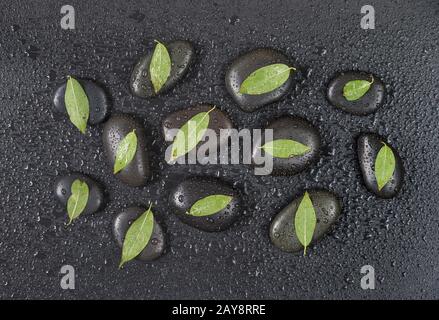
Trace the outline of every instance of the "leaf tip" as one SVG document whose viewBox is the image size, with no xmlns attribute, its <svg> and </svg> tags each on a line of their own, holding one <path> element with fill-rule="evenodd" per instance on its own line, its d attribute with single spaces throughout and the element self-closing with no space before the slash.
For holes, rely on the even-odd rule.
<svg viewBox="0 0 439 320">
<path fill-rule="evenodd" d="M 174 145 L 173 146 L 170 157 L 170 162 L 172 162 L 176 160 L 177 158 L 177 150 Z"/>
<path fill-rule="evenodd" d="M 118 162 L 115 162 L 113 169 L 113 174 L 117 174 L 118 173 L 123 169 Z"/>
</svg>

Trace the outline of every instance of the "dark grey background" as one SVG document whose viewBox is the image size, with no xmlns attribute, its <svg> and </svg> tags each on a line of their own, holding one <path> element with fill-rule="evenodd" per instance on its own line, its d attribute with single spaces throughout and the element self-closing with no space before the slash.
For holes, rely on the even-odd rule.
<svg viewBox="0 0 439 320">
<path fill-rule="evenodd" d="M 73 1 L 2 1 L 0 25 L 0 134 L 0 298 L 137 298 L 146 299 L 169 298 L 280 298 L 439 298 L 438 201 L 438 84 L 439 2 L 435 0 L 409 1 L 330 1 L 314 0 L 256 1 Z M 170 167 L 163 161 L 164 145 L 159 123 L 170 113 L 196 103 L 214 103 L 229 113 L 238 128 L 260 128 L 271 118 L 285 114 L 301 115 L 318 126 L 324 141 L 323 157 L 312 169 L 292 177 L 259 177 L 246 165 Z M 112 174 L 103 154 L 101 138 L 102 125 L 91 128 L 84 137 L 66 120 L 57 120 L 52 113 L 52 92 L 69 74 L 92 78 L 104 85 L 112 99 L 112 112 L 134 113 L 142 119 L 150 138 L 154 178 L 145 188 L 132 188 L 122 185 Z M 239 54 L 260 46 L 277 47 L 295 60 L 302 71 L 302 79 L 287 98 L 250 115 L 242 112 L 226 93 L 224 82 L 225 68 Z M 304 189 L 311 187 L 324 187 L 339 194 L 344 205 L 343 215 L 331 234 L 310 249 L 307 257 L 280 252 L 269 242 L 268 227 L 272 217 Z M 197 174 L 221 177 L 241 190 L 246 204 L 243 219 L 225 233 L 205 233 L 182 224 L 173 215 L 168 206 L 169 191 L 184 177 Z M 197 62 L 184 82 L 164 96 L 147 100 L 134 98 L 127 88 L 132 65 L 153 44 L 153 40 L 190 39 L 197 47 Z M 145 205 L 153 201 L 156 213 L 167 230 L 168 240 L 167 254 L 154 263 L 131 262 L 122 270 L 117 269 L 120 252 L 111 234 L 112 219 L 126 205 Z M 402 157 L 407 173 L 402 192 L 393 200 L 382 200 L 369 193 L 362 184 L 354 146 L 355 136 L 362 131 L 373 131 L 386 136 Z M 377 75 L 389 86 L 385 105 L 373 115 L 361 117 L 341 112 L 328 104 L 324 96 L 328 81 L 341 70 L 364 69 Z M 67 228 L 65 210 L 56 201 L 52 192 L 57 176 L 72 171 L 80 171 L 101 181 L 107 187 L 109 202 L 104 211 L 83 217 Z M 69 263 L 77 269 L 76 290 L 63 292 L 60 287 L 60 267 Z M 375 267 L 377 280 L 376 291 L 363 291 L 360 286 L 360 268 L 367 263 Z M 377 29 L 365 31 L 360 28 L 360 7 L 365 4 L 375 5 Z M 65 31 L 60 28 L 60 7 L 70 3 L 76 10 L 76 31 Z"/>
</svg>

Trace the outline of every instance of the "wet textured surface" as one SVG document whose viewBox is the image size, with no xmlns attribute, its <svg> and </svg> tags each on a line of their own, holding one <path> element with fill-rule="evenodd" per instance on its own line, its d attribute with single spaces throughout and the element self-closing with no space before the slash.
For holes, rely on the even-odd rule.
<svg viewBox="0 0 439 320">
<path fill-rule="evenodd" d="M 147 148 L 147 144 L 145 131 L 142 125 L 134 116 L 125 114 L 115 114 L 105 123 L 102 135 L 104 149 L 107 156 L 107 161 L 110 167 L 108 171 L 113 174 L 114 165 L 117 149 L 121 141 L 131 132 L 135 131 L 137 138 L 137 148 L 133 159 L 119 172 L 115 175 L 124 183 L 133 187 L 137 187 L 145 185 L 151 174 L 150 169 L 149 158 Z"/>
<path fill-rule="evenodd" d="M 294 252 L 303 251 L 303 246 L 299 241 L 296 234 L 294 224 L 296 212 L 303 198 L 303 193 L 302 193 L 275 216 L 270 226 L 270 238 L 273 244 L 280 249 L 287 252 Z M 340 202 L 335 195 L 328 191 L 324 190 L 317 191 L 308 191 L 314 208 L 317 220 L 311 243 L 307 251 L 328 232 L 331 227 L 337 220 L 342 210 Z"/>
<path fill-rule="evenodd" d="M 170 203 L 173 207 L 174 212 L 181 221 L 200 230 L 212 232 L 225 230 L 230 227 L 233 223 L 239 219 L 242 214 L 239 194 L 231 187 L 218 179 L 200 178 L 192 178 L 177 185 L 170 198 Z M 201 199 L 213 195 L 224 195 L 233 197 L 227 207 L 213 215 L 198 217 L 187 214 L 194 203 Z"/>
<path fill-rule="evenodd" d="M 321 140 L 317 129 L 310 123 L 304 119 L 297 117 L 285 116 L 270 122 L 266 128 L 267 129 L 273 129 L 273 140 L 284 139 L 292 140 L 301 143 L 310 148 L 310 150 L 304 154 L 299 156 L 293 156 L 289 158 L 281 158 L 273 157 L 273 166 L 272 175 L 291 175 L 303 171 L 317 161 L 320 151 Z M 253 152 L 253 157 L 259 155 L 260 149 L 267 141 L 260 141 L 260 139 L 254 139 Z"/>
<path fill-rule="evenodd" d="M 122 248 L 126 233 L 133 222 L 142 214 L 148 209 L 146 208 L 134 207 L 130 207 L 125 209 L 119 214 L 115 217 L 113 224 L 113 234 L 118 245 Z M 157 221 L 155 217 L 155 212 L 153 208 L 154 218 L 154 224 L 152 234 L 150 240 L 142 252 L 135 258 L 142 261 L 152 261 L 160 257 L 163 253 L 165 249 L 165 235 L 160 225 Z"/>
<path fill-rule="evenodd" d="M 375 75 L 369 73 L 356 71 L 351 71 L 347 72 L 343 72 L 329 82 L 327 95 L 329 102 L 333 105 L 347 112 L 357 115 L 366 115 L 374 112 L 384 103 L 386 94 L 385 90 L 385 86 L 381 80 Z M 373 81 L 368 91 L 360 98 L 354 101 L 348 101 L 343 94 L 343 89 L 347 82 L 355 80 L 365 80 L 370 82 Z"/>
<path fill-rule="evenodd" d="M 401 158 L 400 158 L 399 154 L 385 138 L 376 134 L 364 133 L 357 138 L 357 150 L 359 163 L 365 185 L 370 191 L 383 198 L 390 198 L 395 196 L 401 188 L 403 184 L 403 180 L 404 170 Z M 375 160 L 379 151 L 383 145 L 384 142 L 389 147 L 390 147 L 395 157 L 395 169 L 392 177 L 384 186 L 381 190 L 379 190 L 375 174 Z"/>
<path fill-rule="evenodd" d="M 88 214 L 93 213 L 103 208 L 104 202 L 104 192 L 103 188 L 99 183 L 88 177 L 82 174 L 77 173 L 73 173 L 60 177 L 55 184 L 55 195 L 59 201 L 64 207 L 65 211 L 67 207 L 67 202 L 71 195 L 71 186 L 73 182 L 77 179 L 87 183 L 89 190 L 89 195 L 87 204 L 82 214 Z M 67 210 L 66 213 L 67 216 Z"/>
<path fill-rule="evenodd" d="M 178 82 L 186 75 L 189 70 L 190 66 L 194 59 L 195 52 L 191 43 L 187 41 L 174 41 L 167 44 L 163 44 L 167 47 L 171 60 L 171 70 L 168 78 L 163 86 L 157 94 L 163 93 L 177 85 Z M 149 72 L 150 62 L 153 54 L 154 48 L 152 48 L 149 53 L 142 57 L 136 65 L 134 66 L 130 82 L 131 91 L 135 95 L 142 98 L 148 98 L 156 95 L 153 88 Z"/>
<path fill-rule="evenodd" d="M 349 298 L 368 299 L 397 298 L 438 298 L 439 242 L 437 205 L 439 200 L 438 156 L 438 57 L 439 30 L 437 19 L 439 4 L 436 0 L 402 1 L 375 1 L 377 20 L 375 31 L 360 29 L 362 1 L 276 1 L 202 2 L 190 7 L 187 1 L 133 2 L 107 2 L 103 11 L 102 2 L 77 0 L 74 4 L 77 12 L 77 29 L 72 31 L 60 29 L 60 2 L 2 2 L 0 73 L 0 131 L 1 135 L 0 206 L 0 296 L 19 298 L 174 298 Z M 162 121 L 171 113 L 199 103 L 213 103 L 227 112 L 238 128 L 262 128 L 269 120 L 287 114 L 304 117 L 318 128 L 322 138 L 322 156 L 314 167 L 290 177 L 254 176 L 252 167 L 247 165 L 167 166 L 163 156 L 166 147 L 162 132 Z M 136 114 L 146 131 L 151 159 L 152 180 L 141 188 L 129 188 L 112 175 L 103 150 L 101 125 L 89 127 L 84 137 L 67 122 L 53 119 L 53 92 L 65 79 L 66 73 L 94 79 L 106 87 L 113 102 L 112 112 Z M 236 57 L 257 47 L 275 47 L 296 60 L 305 77 L 285 98 L 252 113 L 243 113 L 228 93 L 224 84 L 225 72 Z M 343 212 L 334 230 L 315 245 L 306 257 L 282 252 L 271 244 L 268 229 L 273 217 L 303 190 L 321 187 L 332 191 L 341 197 Z M 217 176 L 243 192 L 243 217 L 223 233 L 206 233 L 181 223 L 171 210 L 169 202 L 170 191 L 191 175 Z M 166 95 L 144 100 L 134 97 L 130 92 L 129 81 L 132 68 L 154 39 L 170 40 L 186 38 L 197 44 L 197 62 L 184 80 Z M 112 229 L 114 217 L 129 205 L 147 207 L 150 200 L 167 234 L 167 253 L 152 263 L 129 263 L 119 271 L 120 249 L 114 241 Z M 364 187 L 357 157 L 356 135 L 370 131 L 380 133 L 396 147 L 407 168 L 404 186 L 395 198 L 389 200 L 376 197 Z M 341 70 L 365 70 L 377 74 L 388 87 L 384 106 L 371 115 L 356 117 L 335 108 L 326 100 L 327 85 Z M 80 171 L 105 185 L 110 200 L 102 212 L 83 216 L 67 229 L 65 211 L 53 195 L 54 182 L 61 174 Z M 61 290 L 59 269 L 66 263 L 76 267 L 76 290 Z M 361 290 L 361 266 L 375 266 L 376 290 Z M 146 16 L 141 20 L 132 16 L 137 12 Z"/>
<path fill-rule="evenodd" d="M 90 80 L 77 79 L 80 83 L 84 90 L 87 96 L 89 103 L 89 123 L 93 125 L 104 121 L 108 114 L 109 113 L 110 103 L 108 96 L 104 89 L 96 83 Z M 59 87 L 55 91 L 53 100 L 54 106 L 54 110 L 58 113 L 68 117 L 64 99 L 66 87 L 66 82 Z"/>
<path fill-rule="evenodd" d="M 245 111 L 251 112 L 256 110 L 262 106 L 269 104 L 278 100 L 285 96 L 291 89 L 294 76 L 297 71 L 291 71 L 290 75 L 287 81 L 275 90 L 267 93 L 256 95 L 240 94 L 239 90 L 243 81 L 251 74 L 258 69 L 273 64 L 284 64 L 298 69 L 298 66 L 291 62 L 284 54 L 277 50 L 270 48 L 260 48 L 244 53 L 233 61 L 226 73 L 225 81 L 226 87 L 229 93 L 233 98 L 241 107 Z"/>
</svg>

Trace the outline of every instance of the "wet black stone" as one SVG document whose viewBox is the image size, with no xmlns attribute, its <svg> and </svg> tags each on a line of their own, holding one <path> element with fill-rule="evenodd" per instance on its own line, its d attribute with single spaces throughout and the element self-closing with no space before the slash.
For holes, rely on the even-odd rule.
<svg viewBox="0 0 439 320">
<path fill-rule="evenodd" d="M 225 183 L 219 180 L 211 178 L 192 178 L 179 184 L 173 192 L 170 201 L 175 210 L 176 216 L 183 222 L 189 225 L 204 231 L 213 232 L 225 230 L 231 226 L 240 216 L 240 199 L 238 193 L 231 187 Z M 213 215 L 202 217 L 195 217 L 187 214 L 193 204 L 197 201 L 205 197 L 216 194 L 221 194 L 233 196 L 232 200 L 226 208 Z"/>
<path fill-rule="evenodd" d="M 297 209 L 304 195 L 302 194 L 276 215 L 271 224 L 269 233 L 272 243 L 281 250 L 288 252 L 303 252 L 303 247 L 296 236 L 294 222 Z M 308 192 L 314 207 L 317 219 L 316 226 L 311 243 L 311 245 L 319 240 L 327 233 L 330 228 L 337 220 L 341 212 L 341 204 L 335 195 L 329 191 L 319 190 Z"/>
<path fill-rule="evenodd" d="M 56 183 L 55 188 L 55 195 L 61 204 L 67 206 L 68 199 L 71 195 L 71 186 L 73 182 L 77 179 L 86 182 L 89 188 L 89 196 L 87 204 L 82 214 L 88 214 L 96 212 L 102 209 L 104 205 L 105 200 L 103 187 L 97 182 L 85 175 L 78 173 L 73 173 L 60 177 Z"/>
<path fill-rule="evenodd" d="M 382 137 L 373 133 L 362 133 L 357 140 L 357 152 L 364 183 L 368 190 L 369 190 L 381 198 L 392 198 L 398 193 L 402 186 L 403 182 L 404 171 L 402 161 L 397 151 Z M 395 170 L 393 176 L 385 186 L 379 191 L 374 172 L 374 165 L 376 157 L 383 144 L 382 142 L 386 143 L 392 150 L 395 156 Z"/>
<path fill-rule="evenodd" d="M 357 115 L 366 115 L 374 112 L 384 103 L 385 87 L 382 81 L 376 76 L 368 73 L 357 71 L 348 71 L 340 74 L 329 83 L 327 97 L 331 104 L 339 108 L 344 111 Z M 343 95 L 343 89 L 346 83 L 353 80 L 364 80 L 371 81 L 373 76 L 374 81 L 371 85 L 369 91 L 364 96 L 357 100 L 353 101 L 348 101 Z"/>
<path fill-rule="evenodd" d="M 191 43 L 187 41 L 174 41 L 164 45 L 167 47 L 170 56 L 172 65 L 170 75 L 166 82 L 160 90 L 158 94 L 160 94 L 174 87 L 187 73 L 195 57 L 195 51 Z M 151 82 L 149 72 L 150 60 L 151 60 L 154 48 L 152 48 L 146 55 L 142 57 L 134 67 L 131 77 L 130 83 L 130 87 L 133 94 L 141 98 L 151 97 L 156 95 Z"/>
<path fill-rule="evenodd" d="M 121 181 L 130 186 L 136 187 L 145 185 L 150 175 L 150 168 L 146 143 L 146 137 L 145 132 L 140 122 L 136 119 L 129 115 L 123 114 L 117 114 L 119 115 L 114 115 L 105 123 L 103 133 L 103 142 L 104 148 L 110 167 L 111 172 L 113 172 L 114 162 L 117 148 L 121 140 L 129 133 L 135 130 L 138 140 L 137 151 L 132 161 L 116 175 Z"/>
<path fill-rule="evenodd" d="M 118 245 L 122 248 L 126 233 L 131 224 L 142 214 L 148 209 L 137 207 L 129 207 L 116 216 L 113 223 L 113 234 Z M 137 259 L 143 261 L 150 261 L 154 260 L 158 258 L 163 254 L 165 247 L 165 236 L 163 231 L 159 223 L 157 221 L 155 216 L 154 218 L 154 225 L 153 230 L 150 241 L 142 251 L 136 258 Z"/>
<path fill-rule="evenodd" d="M 248 112 L 252 112 L 265 105 L 279 100 L 289 92 L 292 86 L 293 73 L 283 85 L 271 92 L 259 95 L 254 95 L 240 94 L 239 91 L 241 84 L 251 73 L 262 67 L 277 63 L 282 63 L 293 67 L 297 67 L 280 52 L 276 50 L 268 48 L 259 48 L 242 55 L 233 62 L 226 73 L 225 81 L 228 92 L 243 110 Z"/>
<path fill-rule="evenodd" d="M 172 141 L 173 137 L 169 129 L 178 129 L 182 126 L 190 119 L 197 114 L 201 112 L 207 112 L 213 108 L 213 105 L 204 104 L 200 104 L 183 110 L 177 111 L 167 116 L 163 122 L 163 126 L 162 127 L 164 136 L 166 141 Z M 213 129 L 217 134 L 218 140 L 218 146 L 226 142 L 227 142 L 227 136 L 223 136 L 223 140 L 220 140 L 220 129 L 232 129 L 233 125 L 227 114 L 222 111 L 218 108 L 216 108 L 209 113 L 210 119 L 208 128 Z"/>
<path fill-rule="evenodd" d="M 273 168 L 272 175 L 292 175 L 303 171 L 318 159 L 320 151 L 321 141 L 320 136 L 318 131 L 311 123 L 304 119 L 299 117 L 284 116 L 269 123 L 266 129 L 273 129 L 273 140 L 282 139 L 292 139 L 305 145 L 306 145 L 312 149 L 306 154 L 285 159 L 273 157 Z M 259 148 L 266 143 L 257 137 L 253 142 L 253 153 L 252 151 L 253 163 L 258 152 L 264 152 Z M 263 134 L 261 139 L 264 139 Z"/>
<path fill-rule="evenodd" d="M 93 81 L 89 80 L 77 79 L 82 86 L 87 96 L 89 101 L 89 105 L 90 113 L 88 122 L 93 125 L 103 122 L 107 116 L 109 111 L 110 103 L 108 96 L 103 88 Z M 54 105 L 54 110 L 58 113 L 64 115 L 68 117 L 64 99 L 66 87 L 66 83 L 57 88 L 55 92 L 53 101 Z"/>
</svg>

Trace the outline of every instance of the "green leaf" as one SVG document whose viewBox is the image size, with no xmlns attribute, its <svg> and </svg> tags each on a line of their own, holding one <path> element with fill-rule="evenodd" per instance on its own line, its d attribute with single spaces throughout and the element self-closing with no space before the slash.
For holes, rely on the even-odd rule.
<svg viewBox="0 0 439 320">
<path fill-rule="evenodd" d="M 89 188 L 86 182 L 81 181 L 80 179 L 75 179 L 71 186 L 71 195 L 68 200 L 67 205 L 67 212 L 70 219 L 69 224 L 81 214 L 84 210 L 87 204 L 89 196 Z"/>
<path fill-rule="evenodd" d="M 154 223 L 154 218 L 152 210 L 150 205 L 149 209 L 133 222 L 127 231 L 125 237 L 123 244 L 121 261 L 119 267 L 120 268 L 127 262 L 133 259 L 139 255 L 149 242 L 153 231 Z"/>
<path fill-rule="evenodd" d="M 242 83 L 238 92 L 242 94 L 254 95 L 258 95 L 270 92 L 274 90 L 284 84 L 288 79 L 290 75 L 290 70 L 297 70 L 284 64 L 272 64 L 267 66 L 260 68 L 250 74 Z"/>
<path fill-rule="evenodd" d="M 66 110 L 69 116 L 71 122 L 85 135 L 86 130 L 87 122 L 89 118 L 89 103 L 88 98 L 84 90 L 81 85 L 77 80 L 72 77 L 68 77 L 65 93 L 64 97 L 65 101 Z"/>
<path fill-rule="evenodd" d="M 170 74 L 171 70 L 171 59 L 168 51 L 166 47 L 160 42 L 156 41 L 156 45 L 152 56 L 149 68 L 150 78 L 151 76 L 151 82 L 153 86 L 155 93 L 158 93 L 163 86 L 166 82 Z"/>
<path fill-rule="evenodd" d="M 261 148 L 268 153 L 277 158 L 289 158 L 295 156 L 299 156 L 305 154 L 311 150 L 311 148 L 303 144 L 291 139 L 278 139 L 265 143 Z"/>
<path fill-rule="evenodd" d="M 133 131 L 127 134 L 120 142 L 117 148 L 116 152 L 116 156 L 114 166 L 114 175 L 120 171 L 126 167 L 133 159 L 136 153 L 137 147 L 137 137 L 134 129 Z"/>
<path fill-rule="evenodd" d="M 176 136 L 173 142 L 171 153 L 171 162 L 177 158 L 186 154 L 196 147 L 197 145 L 202 139 L 209 125 L 210 118 L 209 113 L 216 108 L 214 107 L 207 112 L 202 112 L 197 114 L 190 119 L 181 127 Z"/>
<path fill-rule="evenodd" d="M 359 99 L 365 95 L 369 90 L 374 80 L 372 77 L 372 81 L 362 80 L 354 80 L 347 82 L 343 88 L 343 94 L 347 101 L 354 101 Z"/>
<path fill-rule="evenodd" d="M 393 175 L 395 170 L 395 157 L 393 152 L 391 148 L 389 147 L 383 142 L 383 145 L 379 151 L 375 160 L 375 175 L 379 191 L 389 182 Z"/>
<path fill-rule="evenodd" d="M 217 194 L 219 195 L 211 195 L 203 198 L 195 202 L 190 209 L 188 213 L 190 215 L 199 217 L 212 215 L 226 208 L 233 198 L 232 196 Z"/>
<path fill-rule="evenodd" d="M 297 237 L 300 242 L 304 247 L 304 255 L 306 255 L 306 248 L 310 243 L 312 239 L 314 232 L 316 224 L 316 215 L 314 207 L 307 191 L 303 197 L 296 212 L 294 224 L 295 224 L 295 230 Z"/>
</svg>

